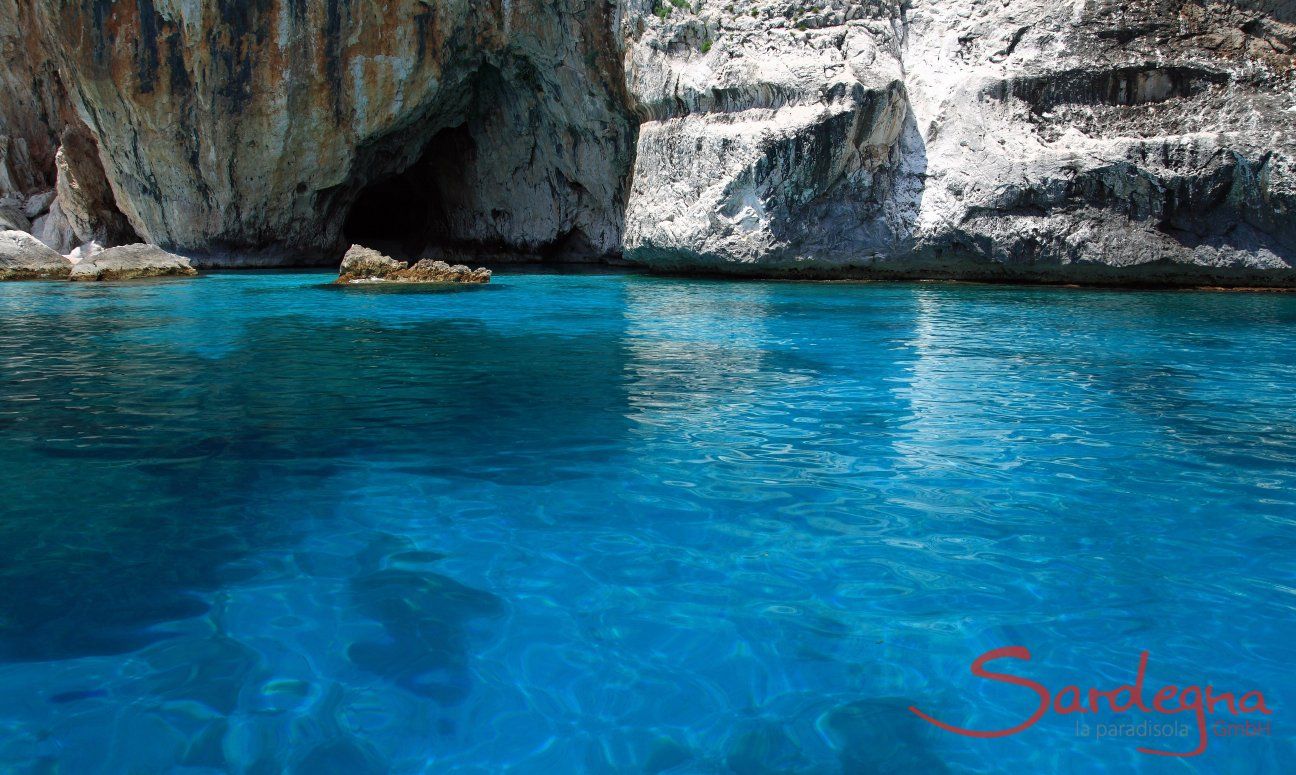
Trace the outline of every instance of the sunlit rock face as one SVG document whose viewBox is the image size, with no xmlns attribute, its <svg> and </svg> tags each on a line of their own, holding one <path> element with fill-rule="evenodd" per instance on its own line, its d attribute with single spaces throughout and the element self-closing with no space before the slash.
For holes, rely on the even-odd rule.
<svg viewBox="0 0 1296 775">
<path fill-rule="evenodd" d="M 1293 12 L 1291 4 L 1136 0 L 1129 2 L 961 0 L 957 2 L 712 2 L 652 15 L 662 4 L 643 0 L 625 23 L 631 92 L 646 105 L 626 230 L 626 256 L 649 265 L 760 274 L 798 271 L 809 275 L 1292 285 L 1296 242 L 1293 218 Z"/>
<path fill-rule="evenodd" d="M 908 13 L 907 85 L 926 148 L 928 174 L 917 229 L 919 245 L 915 260 L 954 273 L 1057 280 L 1292 284 L 1296 242 L 1293 135 L 1293 5 L 1258 2 L 1231 3 L 1140 0 L 1129 2 L 1031 2 L 958 4 L 924 3 Z M 975 13 L 959 13 L 958 5 L 970 5 Z"/>
<path fill-rule="evenodd" d="M 760 272 L 811 264 L 824 267 L 845 264 L 861 252 L 894 254 L 909 250 L 922 182 L 922 146 L 909 105 L 902 59 L 904 28 L 901 4 L 754 2 L 742 5 L 705 2 L 697 12 L 643 0 L 624 24 L 631 42 L 627 79 L 647 118 L 641 128 L 626 234 L 627 255 L 633 260 L 664 267 Z M 667 14 L 653 14 L 653 7 L 673 9 Z"/>
<path fill-rule="evenodd" d="M 155 0 L 49 2 L 27 0 L 68 88 L 72 104 L 98 139 L 105 168 L 123 214 L 141 238 L 170 248 L 208 254 L 214 263 L 225 252 L 261 251 L 263 260 L 336 260 L 354 206 L 353 229 L 419 247 L 428 242 L 510 250 L 606 253 L 620 247 L 620 212 L 632 153 L 633 127 L 603 2 L 519 0 L 496 2 L 398 0 L 210 2 Z"/>
<path fill-rule="evenodd" d="M 192 256 L 198 266 L 336 262 L 347 244 L 359 241 L 398 258 L 599 260 L 621 258 L 657 269 L 738 273 L 1233 285 L 1296 285 L 1292 116 L 1296 14 L 1286 2 L 1196 0 L 747 0 L 388 0 L 275 0 L 196 2 L 173 0 L 0 0 L 0 43 L 13 65 L 0 81 L 0 114 L 5 120 L 1 190 L 23 206 L 59 183 L 38 230 L 48 244 L 117 243 L 138 238 Z M 77 197 L 56 172 L 56 151 L 70 135 L 75 152 L 93 197 Z"/>
</svg>

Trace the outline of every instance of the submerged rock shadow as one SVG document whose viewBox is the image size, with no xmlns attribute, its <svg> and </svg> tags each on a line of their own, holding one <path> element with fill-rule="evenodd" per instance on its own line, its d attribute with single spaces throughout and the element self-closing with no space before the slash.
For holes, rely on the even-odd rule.
<svg viewBox="0 0 1296 775">
<path fill-rule="evenodd" d="M 299 542 L 303 517 L 332 514 L 339 494 L 320 485 L 359 460 L 388 460 L 392 471 L 498 484 L 542 484 L 582 475 L 587 456 L 613 454 L 626 425 L 620 328 L 581 338 L 501 331 L 470 320 L 435 320 L 399 325 L 352 319 L 325 324 L 306 316 L 260 319 L 217 359 L 205 358 L 137 323 L 123 322 L 118 309 L 76 314 L 25 313 L 26 328 L 41 329 L 42 345 L 35 353 L 18 350 L 22 336 L 0 345 L 0 396 L 18 418 L 0 425 L 0 483 L 8 495 L 0 533 L 0 662 L 44 661 L 132 652 L 175 634 L 160 625 L 204 614 L 212 591 L 261 572 L 261 554 Z M 397 652 L 412 639 L 452 638 L 456 626 L 435 610 L 437 589 L 446 593 L 466 617 L 470 592 L 446 577 L 387 574 L 359 585 L 357 598 L 381 614 L 387 599 L 411 599 L 418 623 L 411 631 L 390 620 Z M 357 661 L 374 665 L 383 647 L 371 644 L 356 651 Z M 25 411 L 16 400 L 39 395 L 41 411 Z M 416 671 L 401 679 L 417 689 Z M 443 648 L 439 665 L 455 663 Z"/>
<path fill-rule="evenodd" d="M 384 569 L 353 579 L 350 586 L 353 599 L 361 612 L 381 624 L 385 637 L 379 640 L 355 642 L 347 650 L 348 659 L 361 669 L 387 679 L 404 689 L 444 705 L 458 704 L 470 690 L 468 632 L 474 621 L 499 617 L 503 611 L 503 601 L 493 594 L 468 587 L 442 574 L 395 569 Z"/>
</svg>

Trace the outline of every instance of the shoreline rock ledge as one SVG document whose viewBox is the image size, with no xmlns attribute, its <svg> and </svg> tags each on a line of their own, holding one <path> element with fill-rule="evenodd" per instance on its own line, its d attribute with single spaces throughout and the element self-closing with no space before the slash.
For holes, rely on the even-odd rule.
<svg viewBox="0 0 1296 775">
<path fill-rule="evenodd" d="M 28 233 L 15 230 L 0 231 L 0 281 L 19 280 L 66 280 L 73 267 L 71 261 L 45 245 Z"/>
<path fill-rule="evenodd" d="M 484 268 L 471 269 L 465 265 L 451 265 L 441 260 L 423 259 L 410 266 L 408 262 L 398 261 L 375 250 L 358 245 L 352 245 L 345 255 L 341 264 L 337 284 L 388 283 L 438 283 L 483 284 L 490 282 L 492 272 Z"/>
<path fill-rule="evenodd" d="M 190 263 L 189 259 L 168 252 L 156 246 L 145 244 L 132 244 L 108 249 L 75 264 L 68 279 L 75 281 L 107 281 L 196 276 L 197 272 Z"/>
</svg>

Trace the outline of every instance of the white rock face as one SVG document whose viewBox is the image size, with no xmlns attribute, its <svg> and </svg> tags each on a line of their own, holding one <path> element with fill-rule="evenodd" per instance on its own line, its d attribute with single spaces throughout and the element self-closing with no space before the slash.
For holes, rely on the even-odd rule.
<svg viewBox="0 0 1296 775">
<path fill-rule="evenodd" d="M 46 246 L 61 254 L 67 254 L 75 248 L 78 242 L 77 238 L 68 219 L 64 213 L 60 202 L 56 197 L 51 204 L 47 213 L 33 221 L 31 233 Z"/>
<path fill-rule="evenodd" d="M 651 3 L 640 3 L 626 23 L 626 36 L 632 41 L 626 70 L 630 91 L 643 103 L 648 119 L 641 127 L 626 228 L 627 257 L 656 267 L 759 271 L 794 267 L 806 260 L 832 262 L 834 254 L 862 247 L 893 252 L 906 249 L 916 211 L 920 169 L 911 169 L 921 148 L 909 107 L 901 58 L 899 19 L 891 8 L 855 4 L 813 13 L 797 4 L 756 2 L 735 13 L 732 5 L 707 1 L 698 11 L 675 9 L 663 19 L 649 12 Z"/>
<path fill-rule="evenodd" d="M 154 246 L 145 244 L 132 244 L 107 249 L 76 263 L 72 268 L 68 279 L 75 281 L 97 281 L 130 280 L 191 276 L 198 274 L 187 258 L 172 254 Z"/>
<path fill-rule="evenodd" d="M 921 0 L 911 3 L 790 0 L 737 5 L 708 0 L 663 15 L 647 0 L 626 4 L 628 87 L 645 107 L 626 222 L 626 257 L 649 266 L 763 274 L 797 271 L 814 275 L 1169 283 L 1294 284 L 1296 179 L 1293 175 L 1293 15 L 1255 3 L 1187 5 L 1149 0 L 1116 3 L 1051 0 Z"/>
<path fill-rule="evenodd" d="M 70 260 L 73 265 L 77 264 L 85 260 L 91 259 L 104 252 L 105 248 L 102 244 L 94 241 L 89 241 L 73 249 L 66 257 Z"/>
<path fill-rule="evenodd" d="M 71 262 L 41 243 L 28 233 L 12 230 L 0 231 L 0 281 L 15 280 L 50 279 L 66 279 L 72 267 Z"/>
</svg>

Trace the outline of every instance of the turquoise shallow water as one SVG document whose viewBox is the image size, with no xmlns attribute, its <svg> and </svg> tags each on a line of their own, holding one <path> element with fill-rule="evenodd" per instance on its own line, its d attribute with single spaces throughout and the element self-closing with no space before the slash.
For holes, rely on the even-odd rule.
<svg viewBox="0 0 1296 775">
<path fill-rule="evenodd" d="M 328 288 L 323 273 L 230 273 L 152 285 L 0 284 L 0 771 L 33 772 L 624 772 L 1290 772 L 1296 672 L 1296 295 L 1110 292 L 972 286 L 731 283 L 610 275 L 507 275 L 485 288 L 446 292 Z M 967 728 L 1009 728 L 1035 709 L 1031 690 L 972 678 L 968 664 L 983 652 L 1010 644 L 1029 647 L 1033 661 L 992 664 L 1056 690 L 1069 683 L 1109 689 L 1132 680 L 1141 651 L 1149 651 L 1148 694 L 1168 682 L 1265 693 L 1269 734 L 1211 739 L 1205 755 L 1179 761 L 1136 752 L 1148 740 L 1077 735 L 1076 717 L 1051 713 L 1020 735 L 989 741 L 952 735 L 915 717 L 910 705 Z M 1107 713 L 1084 721 L 1166 721 L 1166 717 Z M 1164 743 L 1189 751 L 1196 737 Z"/>
</svg>

